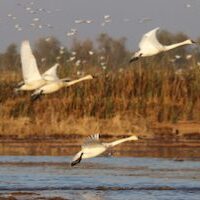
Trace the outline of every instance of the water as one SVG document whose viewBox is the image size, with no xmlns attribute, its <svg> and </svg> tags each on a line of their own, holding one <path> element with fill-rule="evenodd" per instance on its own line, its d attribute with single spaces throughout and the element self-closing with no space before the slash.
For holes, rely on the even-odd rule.
<svg viewBox="0 0 200 200">
<path fill-rule="evenodd" d="M 84 160 L 81 164 L 72 168 L 69 164 L 71 157 L 35 156 L 0 156 L 0 194 L 5 196 L 9 194 L 17 195 L 18 199 L 26 199 L 44 197 L 53 197 L 57 196 L 69 199 L 92 200 L 123 200 L 121 199 L 131 200 L 135 199 L 140 200 L 151 200 L 158 199 L 167 200 L 183 199 L 200 200 L 200 161 L 187 161 L 179 162 L 167 159 L 145 158 L 121 157 L 100 157 L 88 160 Z"/>
</svg>

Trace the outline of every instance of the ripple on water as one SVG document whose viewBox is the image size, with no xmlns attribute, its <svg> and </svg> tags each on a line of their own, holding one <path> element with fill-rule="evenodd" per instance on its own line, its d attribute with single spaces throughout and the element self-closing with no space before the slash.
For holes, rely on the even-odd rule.
<svg viewBox="0 0 200 200">
<path fill-rule="evenodd" d="M 69 165 L 71 158 L 69 157 L 44 157 L 40 156 L 36 157 L 30 156 L 20 157 L 0 157 L 0 194 L 18 192 L 25 192 L 25 195 L 31 195 L 31 192 L 41 195 L 61 196 L 66 198 L 73 199 L 132 199 L 134 198 L 143 200 L 149 197 L 148 199 L 157 199 L 161 196 L 171 200 L 180 199 L 198 199 L 200 195 L 200 162 L 187 161 L 181 162 L 175 162 L 172 160 L 144 158 L 112 158 L 114 157 L 107 158 L 101 157 L 83 161 L 81 164 L 73 168 Z"/>
</svg>

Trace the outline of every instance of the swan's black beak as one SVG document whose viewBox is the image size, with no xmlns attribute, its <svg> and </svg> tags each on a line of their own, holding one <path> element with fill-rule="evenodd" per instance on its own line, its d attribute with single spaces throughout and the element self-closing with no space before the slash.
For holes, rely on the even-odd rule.
<svg viewBox="0 0 200 200">
<path fill-rule="evenodd" d="M 197 42 L 193 40 L 190 41 L 194 44 L 197 44 Z"/>
<path fill-rule="evenodd" d="M 99 77 L 96 75 L 92 75 L 93 79 L 97 79 Z"/>
<path fill-rule="evenodd" d="M 138 60 L 140 58 L 138 57 L 134 57 L 130 59 L 129 62 L 130 63 L 131 63 Z"/>
<path fill-rule="evenodd" d="M 76 164 L 80 163 L 82 159 L 83 153 L 82 153 L 78 159 L 72 162 L 71 161 L 71 166 L 75 166 Z"/>
</svg>

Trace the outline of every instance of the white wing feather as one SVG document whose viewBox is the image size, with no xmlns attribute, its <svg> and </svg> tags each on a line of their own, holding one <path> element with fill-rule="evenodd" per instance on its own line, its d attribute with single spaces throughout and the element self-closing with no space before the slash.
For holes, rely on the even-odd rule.
<svg viewBox="0 0 200 200">
<path fill-rule="evenodd" d="M 156 34 L 159 29 L 159 28 L 159 27 L 152 30 L 145 34 L 144 35 L 141 40 L 139 44 L 139 48 L 142 49 L 146 49 L 146 48 L 150 49 L 151 48 L 155 48 L 159 50 L 162 50 L 163 46 L 158 40 Z"/>
<path fill-rule="evenodd" d="M 99 138 L 99 134 L 93 134 L 95 135 L 88 136 L 84 142 L 82 146 L 86 146 L 92 144 L 100 144 Z"/>
<path fill-rule="evenodd" d="M 20 51 L 21 56 L 22 70 L 23 76 L 25 83 L 28 83 L 33 81 L 42 79 L 42 78 L 38 69 L 37 65 L 36 60 L 32 52 L 29 41 L 26 40 L 22 42 L 21 47 L 21 53 Z"/>
<path fill-rule="evenodd" d="M 59 64 L 55 63 L 57 64 L 54 65 L 44 73 L 42 74 L 42 78 L 48 81 L 52 81 L 59 80 L 58 76 L 57 75 L 57 68 Z"/>
</svg>

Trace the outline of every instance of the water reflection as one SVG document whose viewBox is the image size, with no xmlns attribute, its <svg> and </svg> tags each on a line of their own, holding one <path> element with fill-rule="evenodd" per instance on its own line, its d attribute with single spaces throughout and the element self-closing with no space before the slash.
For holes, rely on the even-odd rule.
<svg viewBox="0 0 200 200">
<path fill-rule="evenodd" d="M 199 158 L 200 152 L 200 146 L 197 140 L 180 140 L 176 141 L 172 140 L 168 140 L 157 138 L 153 138 L 155 139 L 142 140 L 135 142 L 128 142 L 118 146 L 110 150 L 103 155 L 106 156 L 122 156 L 145 157 L 156 157 L 173 158 L 176 160 L 180 160 L 183 158 L 187 158 L 194 159 Z M 10 140 L 0 141 L 0 155 L 38 155 L 65 156 L 73 155 L 80 150 L 80 146 L 82 142 L 82 138 L 78 139 L 69 139 L 45 140 L 39 141 L 41 140 L 25 141 L 24 140 L 14 141 Z"/>
</svg>

